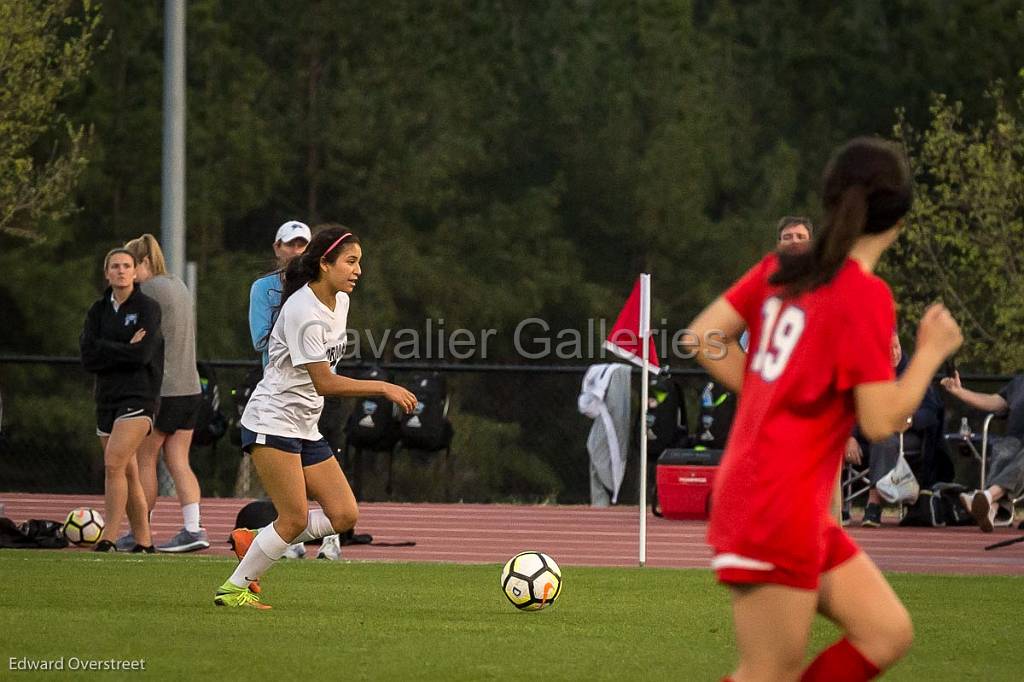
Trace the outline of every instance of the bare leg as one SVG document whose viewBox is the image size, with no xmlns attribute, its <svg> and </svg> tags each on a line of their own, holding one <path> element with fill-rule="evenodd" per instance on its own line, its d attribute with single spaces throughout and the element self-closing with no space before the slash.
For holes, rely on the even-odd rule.
<svg viewBox="0 0 1024 682">
<path fill-rule="evenodd" d="M 193 434 L 193 430 L 178 430 L 173 433 L 166 435 L 163 445 L 166 464 L 174 482 L 180 504 L 183 508 L 187 504 L 199 503 L 200 499 L 200 485 L 189 463 L 190 446 Z"/>
<path fill-rule="evenodd" d="M 153 545 L 151 529 L 149 522 L 149 512 L 140 479 L 137 461 L 137 457 L 131 457 L 126 468 L 128 486 L 127 513 L 130 527 L 137 544 L 148 546 Z"/>
<path fill-rule="evenodd" d="M 167 435 L 155 429 L 146 437 L 139 449 L 138 456 L 139 475 L 145 498 L 147 511 L 154 509 L 158 494 L 158 481 L 157 466 L 160 450 Z"/>
<path fill-rule="evenodd" d="M 285 552 L 289 544 L 306 528 L 308 506 L 300 456 L 264 446 L 256 446 L 253 451 L 253 459 L 262 480 L 278 512 L 278 517 L 271 526 L 265 527 L 255 538 L 235 570 L 228 579 L 229 583 L 241 589 L 259 579 Z"/>
<path fill-rule="evenodd" d="M 105 473 L 105 508 L 104 513 L 106 524 L 101 538 L 113 542 L 125 513 L 129 496 L 134 498 L 132 504 L 143 511 L 141 515 L 134 513 L 130 521 L 137 542 L 144 545 L 152 544 L 148 523 L 145 516 L 145 498 L 137 478 L 129 485 L 127 467 L 152 426 L 148 419 L 134 418 L 115 421 L 110 436 L 106 438 L 104 455 Z"/>
<path fill-rule="evenodd" d="M 307 491 L 312 498 L 319 502 L 336 533 L 344 532 L 354 527 L 358 518 L 358 505 L 348 482 L 335 457 L 303 469 Z"/>
<path fill-rule="evenodd" d="M 847 640 L 866 658 L 878 668 L 884 670 L 904 656 L 913 641 L 913 628 L 909 614 L 895 593 L 869 557 L 862 552 L 822 576 L 819 591 L 818 611 L 845 631 Z"/>
<path fill-rule="evenodd" d="M 732 600 L 735 632 L 741 660 L 731 678 L 736 682 L 799 680 L 818 598 L 817 592 L 770 584 L 732 588 Z"/>
<path fill-rule="evenodd" d="M 252 458 L 264 487 L 267 491 L 278 513 L 274 526 L 278 534 L 283 540 L 290 542 L 307 527 L 308 502 L 304 476 L 299 455 L 257 445 L 253 450 Z"/>
</svg>

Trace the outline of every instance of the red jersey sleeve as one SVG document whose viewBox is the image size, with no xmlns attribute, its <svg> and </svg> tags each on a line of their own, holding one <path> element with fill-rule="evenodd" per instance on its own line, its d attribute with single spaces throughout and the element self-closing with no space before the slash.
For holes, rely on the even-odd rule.
<svg viewBox="0 0 1024 682">
<path fill-rule="evenodd" d="M 724 297 L 747 323 L 748 329 L 753 325 L 763 303 L 768 287 L 768 278 L 775 268 L 776 258 L 775 254 L 769 254 L 751 268 L 724 293 Z"/>
<path fill-rule="evenodd" d="M 839 390 L 848 390 L 860 384 L 894 380 L 895 374 L 890 352 L 891 342 L 896 320 L 892 295 L 887 285 L 880 279 L 872 277 L 867 281 L 867 285 L 847 293 L 845 297 L 851 304 L 839 330 L 839 352 L 837 362 L 837 386 Z"/>
</svg>

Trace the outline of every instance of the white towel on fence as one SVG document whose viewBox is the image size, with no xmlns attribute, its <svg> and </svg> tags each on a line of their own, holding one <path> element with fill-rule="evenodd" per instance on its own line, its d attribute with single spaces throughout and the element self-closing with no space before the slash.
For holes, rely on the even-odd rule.
<svg viewBox="0 0 1024 682">
<path fill-rule="evenodd" d="M 586 442 L 592 469 L 604 487 L 611 492 L 611 502 L 615 504 L 624 475 L 628 455 L 630 400 L 630 382 L 631 370 L 628 365 L 612 363 L 591 366 L 585 374 L 578 400 L 578 411 L 595 420 Z"/>
</svg>

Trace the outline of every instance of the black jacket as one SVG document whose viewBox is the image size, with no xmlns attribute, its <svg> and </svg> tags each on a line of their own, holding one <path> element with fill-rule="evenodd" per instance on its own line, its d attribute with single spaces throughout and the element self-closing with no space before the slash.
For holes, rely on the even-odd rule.
<svg viewBox="0 0 1024 682">
<path fill-rule="evenodd" d="M 99 408 L 111 408 L 127 403 L 144 409 L 155 410 L 160 392 L 163 369 L 163 339 L 161 331 L 161 311 L 158 303 L 145 295 L 136 287 L 115 313 L 111 300 L 112 289 L 108 287 L 103 296 L 89 309 L 80 341 L 82 364 L 87 371 L 96 374 L 95 399 Z M 145 329 L 147 333 L 140 342 L 131 345 L 130 340 L 139 329 Z"/>
<path fill-rule="evenodd" d="M 909 431 L 917 433 L 921 439 L 922 456 L 919 464 L 914 461 L 911 465 L 922 489 L 931 488 L 934 483 L 939 482 L 951 481 L 954 476 L 953 465 L 943 445 L 943 430 L 945 418 L 945 407 L 940 393 L 933 382 L 927 389 L 920 404 L 912 416 L 912 422 Z M 855 427 L 853 435 L 858 441 L 864 454 L 869 452 L 870 442 L 859 432 L 859 427 Z M 909 359 L 905 354 L 895 368 L 896 377 L 900 377 L 909 364 Z"/>
</svg>

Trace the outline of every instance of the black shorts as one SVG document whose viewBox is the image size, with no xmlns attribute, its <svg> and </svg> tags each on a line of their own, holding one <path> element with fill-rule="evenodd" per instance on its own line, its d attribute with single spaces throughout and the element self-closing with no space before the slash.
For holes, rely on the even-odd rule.
<svg viewBox="0 0 1024 682">
<path fill-rule="evenodd" d="M 137 404 L 125 403 L 125 404 L 110 408 L 97 407 L 97 425 L 96 432 L 98 436 L 106 437 L 111 434 L 115 422 L 128 419 L 145 419 L 149 421 L 150 431 L 153 425 L 153 411 L 145 408 L 139 408 Z"/>
<path fill-rule="evenodd" d="M 178 430 L 193 430 L 196 425 L 199 412 L 202 402 L 202 393 L 191 395 L 162 397 L 159 402 L 154 426 L 160 433 L 171 434 Z"/>
<path fill-rule="evenodd" d="M 334 452 L 323 436 L 317 441 L 255 433 L 242 425 L 241 430 L 243 451 L 250 454 L 255 446 L 262 445 L 293 454 L 299 455 L 302 467 L 308 467 L 328 460 L 334 457 Z"/>
</svg>

